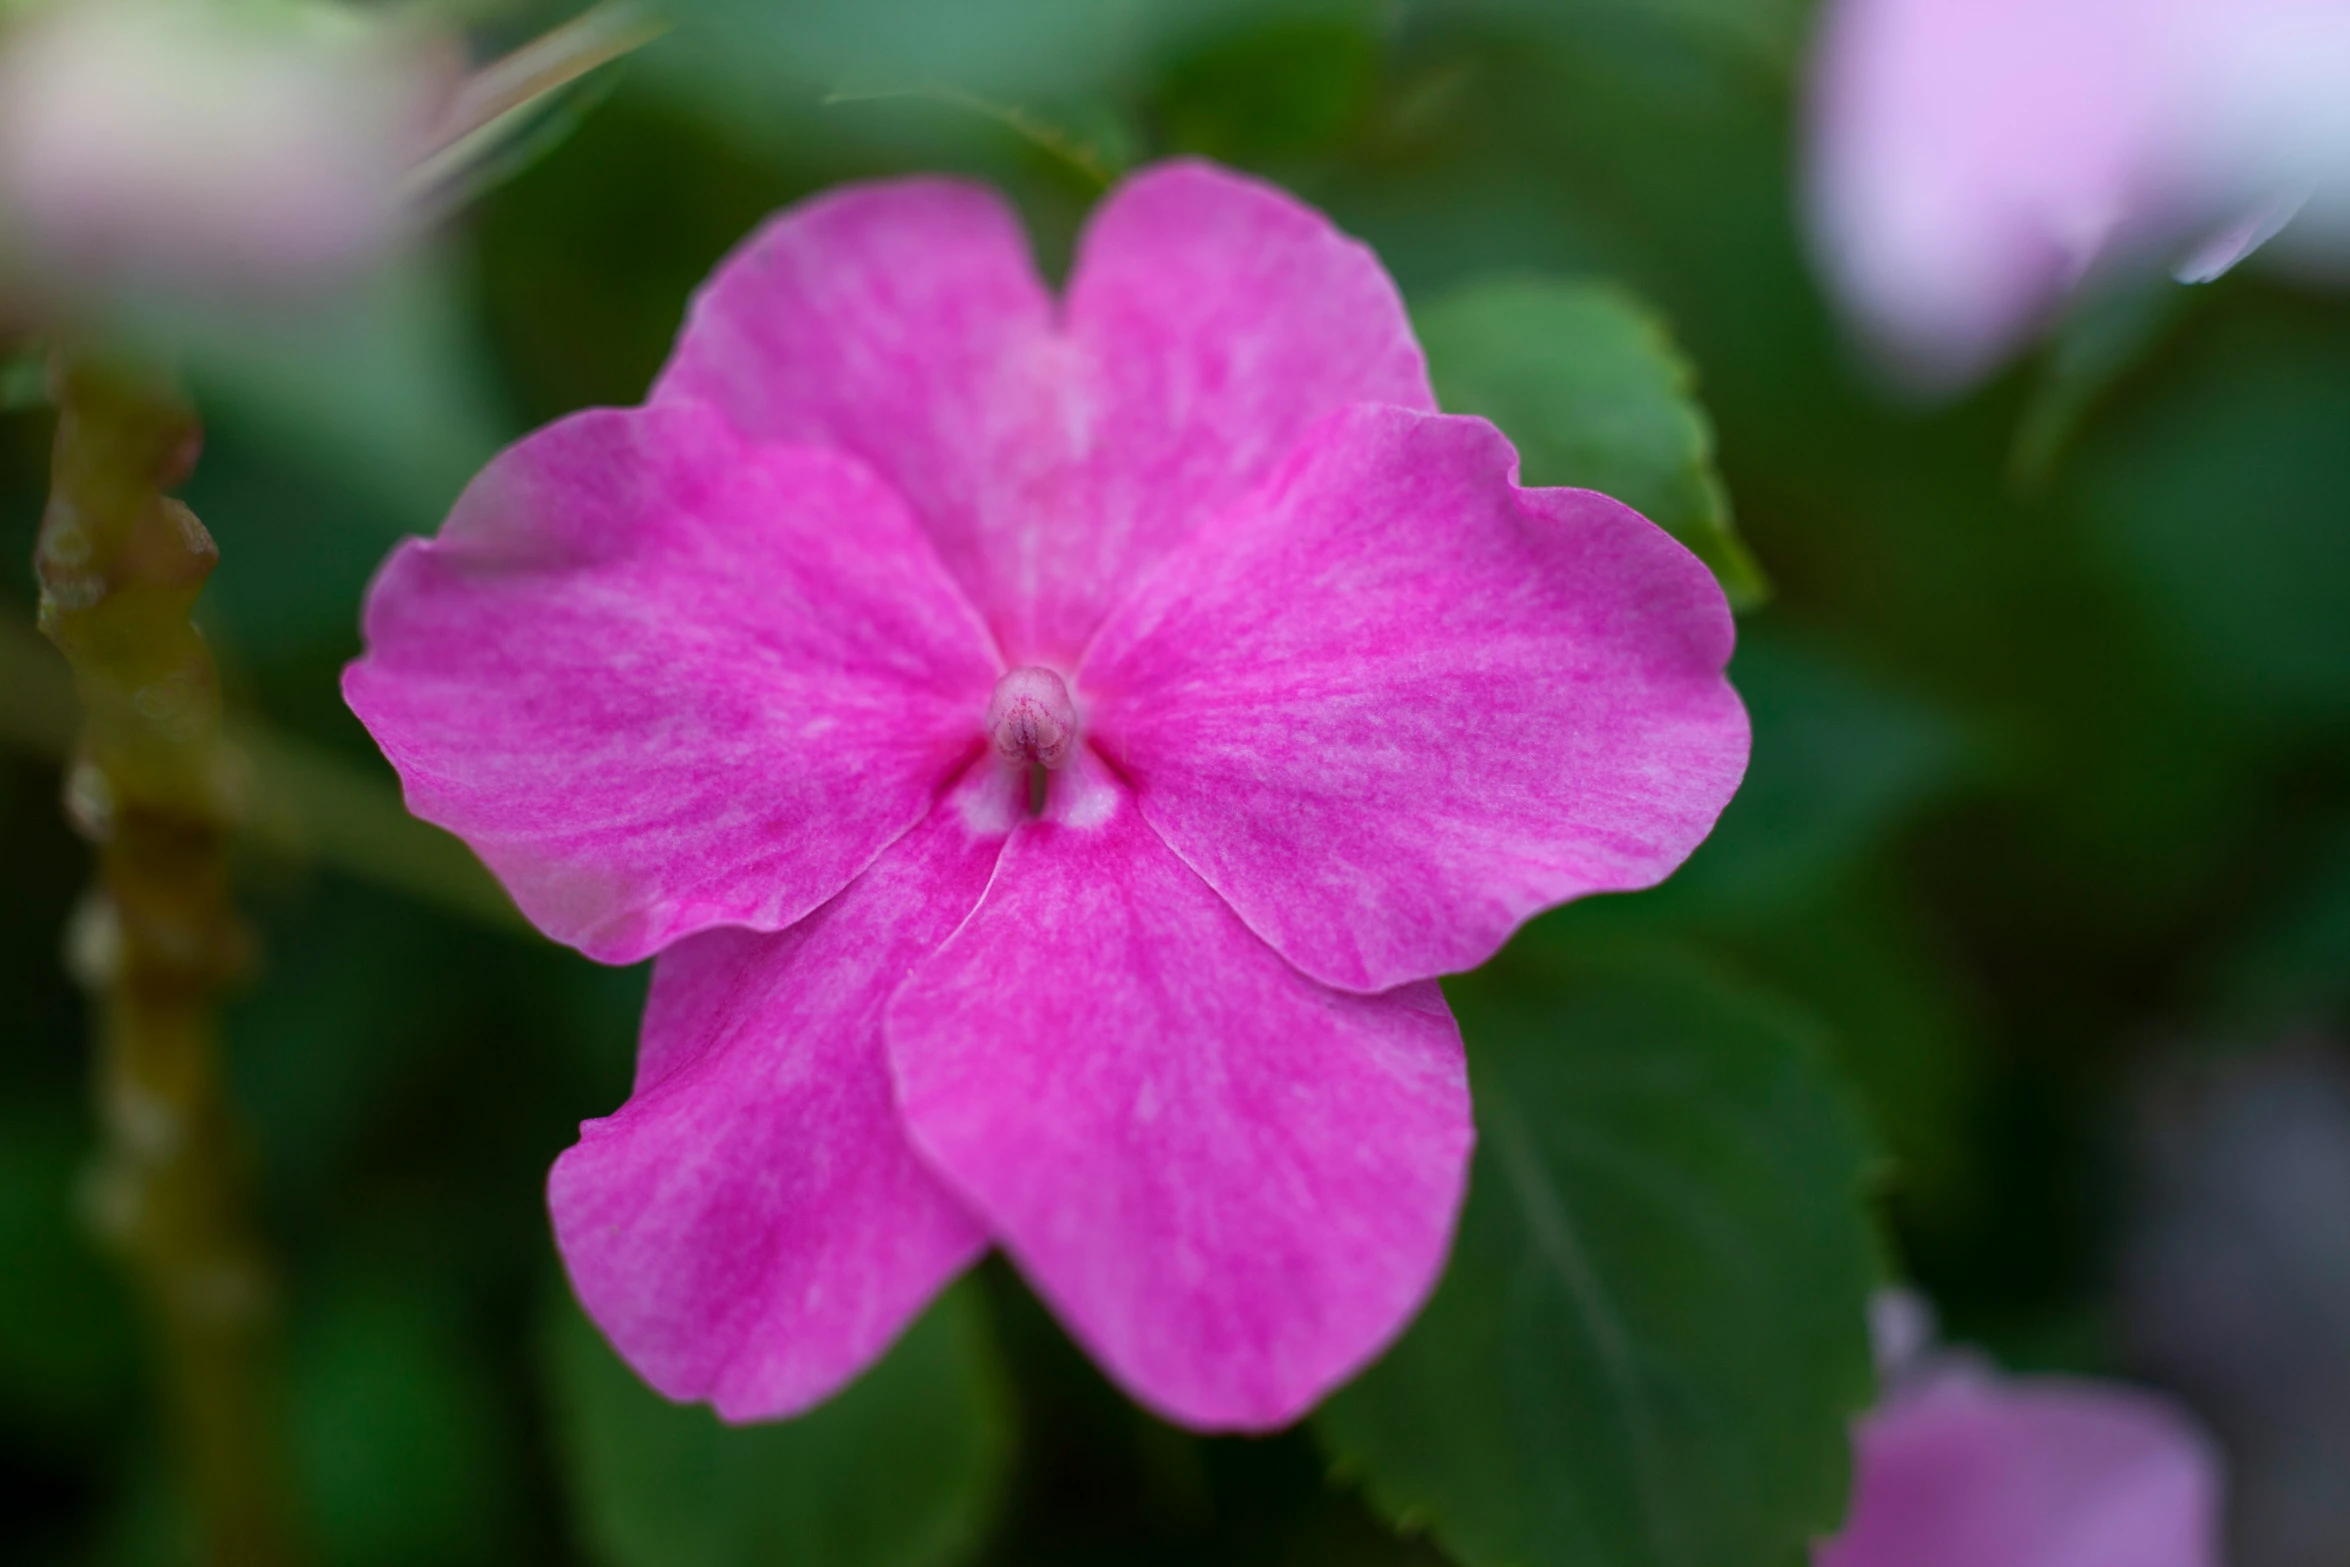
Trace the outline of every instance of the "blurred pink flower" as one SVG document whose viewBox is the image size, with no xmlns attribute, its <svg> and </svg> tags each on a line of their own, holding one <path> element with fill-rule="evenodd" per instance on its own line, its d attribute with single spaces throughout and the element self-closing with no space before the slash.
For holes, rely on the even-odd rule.
<svg viewBox="0 0 2350 1567">
<path fill-rule="evenodd" d="M 2163 265 L 2197 281 L 2221 273 L 2316 201 L 2301 228 L 2321 241 L 2350 238 L 2350 7 L 2341 0 L 1833 0 L 1824 17 L 1812 82 L 1808 200 L 1817 248 L 1830 280 L 1862 332 L 1903 375 L 1928 388 L 1954 388 L 1988 371 L 2048 321 L 2077 283 L 2101 265 Z"/>
<path fill-rule="evenodd" d="M 201 294 L 259 294 L 313 286 L 362 265 L 395 238 L 405 218 L 403 179 L 428 144 L 438 108 L 454 85 L 462 57 L 411 31 L 330 7 L 255 11 L 196 0 L 72 0 L 34 9 L 0 37 L 0 259 L 46 293 L 72 295 L 119 287 Z"/>
<path fill-rule="evenodd" d="M 1373 1355 L 1417 1309 L 1445 1258 L 1473 1137 L 1459 1035 L 1432 976 L 1481 962 L 1529 915 L 1564 898 L 1658 881 L 1704 836 L 1743 771 L 1747 723 L 1723 675 L 1733 628 L 1711 576 L 1660 529 L 1596 493 L 1518 488 L 1514 452 L 1488 423 L 1437 414 L 1400 299 L 1372 255 L 1287 196 L 1206 165 L 1177 163 L 1131 178 L 1094 215 L 1061 300 L 1040 284 L 1015 217 L 984 190 L 931 178 L 846 189 L 776 218 L 706 284 L 646 408 L 573 415 L 516 445 L 471 486 L 437 541 L 405 545 L 374 587 L 347 696 L 403 775 L 412 808 L 470 841 L 544 930 L 610 962 L 658 953 L 633 1098 L 558 1160 L 549 1191 L 556 1232 L 581 1301 L 654 1386 L 741 1420 L 795 1413 L 839 1388 L 990 1242 L 1000 1244 L 1111 1376 L 1165 1415 L 1200 1427 L 1278 1427 Z"/>
<path fill-rule="evenodd" d="M 2003 1377 L 1969 1356 L 1931 1351 L 1929 1329 L 1895 1309 L 1910 1298 L 1897 1295 L 1879 1302 L 1878 1331 L 1890 1392 L 1857 1431 L 1852 1502 L 1843 1532 L 1814 1550 L 1813 1567 L 2220 1567 L 2220 1479 L 2218 1456 L 2192 1420 L 2165 1399 L 2117 1385 L 2062 1377 Z"/>
</svg>

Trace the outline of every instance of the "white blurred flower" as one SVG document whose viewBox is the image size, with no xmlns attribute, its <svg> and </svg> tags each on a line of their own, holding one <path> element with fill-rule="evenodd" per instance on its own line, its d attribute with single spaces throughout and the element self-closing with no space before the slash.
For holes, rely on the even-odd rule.
<svg viewBox="0 0 2350 1567">
<path fill-rule="evenodd" d="M 2191 97 L 2179 119 L 2176 157 L 2207 201 L 2225 200 L 2233 193 L 2268 202 L 2283 231 L 2280 247 L 2339 275 L 2350 260 L 2350 0 L 2260 0 L 2237 9 L 2211 3 L 2195 8 L 2195 27 L 2184 32 L 2180 55 Z"/>
<path fill-rule="evenodd" d="M 397 238 L 407 218 L 402 181 L 430 144 L 438 115 L 460 76 L 461 54 L 408 27 L 334 9 L 242 9 L 209 0 L 60 0 L 23 16 L 0 40 L 0 256 L 21 289 L 70 300 L 124 288 L 178 295 L 269 295 L 324 285 L 362 266 Z"/>
<path fill-rule="evenodd" d="M 1823 21 L 1812 77 L 1808 201 L 1816 247 L 1832 285 L 1862 334 L 1908 379 L 1932 389 L 1956 388 L 1988 371 L 2044 324 L 2083 279 L 2098 269 L 2167 266 L 2185 279 L 2211 278 L 2281 231 L 2302 258 L 2350 255 L 2350 0 L 1831 0 Z"/>
</svg>

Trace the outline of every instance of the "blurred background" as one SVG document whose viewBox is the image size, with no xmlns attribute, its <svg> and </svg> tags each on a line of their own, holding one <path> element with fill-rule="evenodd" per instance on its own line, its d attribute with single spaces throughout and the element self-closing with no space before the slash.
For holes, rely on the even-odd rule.
<svg viewBox="0 0 2350 1567">
<path fill-rule="evenodd" d="M 1529 288 L 1618 310 L 1692 386 L 1712 429 L 1687 428 L 1683 486 L 1631 499 L 1689 511 L 1745 605 L 1735 677 L 1755 716 L 1753 773 L 1712 842 L 1665 888 L 1546 916 L 1503 962 L 1637 960 L 1754 998 L 1819 1041 L 1869 1141 L 1885 1268 L 1933 1298 L 1946 1331 L 2014 1367 L 2121 1375 L 2177 1392 L 2226 1448 L 2237 1567 L 2350 1564 L 2350 490 L 2350 297 L 2247 265 L 2208 285 L 2087 305 L 2047 343 L 1955 401 L 1915 402 L 1869 367 L 1825 298 L 1802 225 L 1803 86 L 1816 17 L 1806 0 L 1443 0 L 1174 6 L 707 0 L 675 31 L 574 86 L 485 168 L 440 237 L 323 304 L 238 323 L 186 357 L 207 447 L 184 496 L 218 539 L 222 563 L 200 606 L 261 799 L 237 866 L 259 956 L 226 1010 L 227 1076 L 277 1267 L 295 1481 L 320 1560 L 362 1567 L 415 1562 L 1443 1562 L 1438 1538 L 1391 1531 L 1313 1435 L 1203 1440 L 1157 1424 L 1112 1393 L 1001 1263 L 986 1264 L 824 1426 L 737 1433 L 650 1405 L 571 1313 L 541 1207 L 544 1171 L 578 1126 L 624 1098 L 646 971 L 602 969 L 529 933 L 462 852 L 402 817 L 392 779 L 336 691 L 368 577 L 396 538 L 430 530 L 489 451 L 569 409 L 640 399 L 699 280 L 765 213 L 835 182 L 921 169 L 963 171 L 1011 193 L 1057 277 L 1087 206 L 1122 168 L 1172 153 L 1200 153 L 1273 178 L 1373 245 L 1425 324 L 1447 406 L 1493 413 L 1526 449 L 1530 480 L 1582 478 L 1572 441 L 1473 372 L 1481 302 Z M 64 962 L 65 930 L 94 868 L 58 805 L 74 717 L 63 665 L 31 630 L 51 413 L 19 364 L 1 418 L 0 642 L 0 1559 L 30 1563 L 176 1562 L 185 1532 L 133 1305 L 81 1218 L 94 1130 L 87 1007 Z M 536 36 L 563 12 L 503 9 L 472 28 L 479 55 Z M 796 1486 L 830 1497 L 820 1528 L 790 1504 Z"/>
</svg>

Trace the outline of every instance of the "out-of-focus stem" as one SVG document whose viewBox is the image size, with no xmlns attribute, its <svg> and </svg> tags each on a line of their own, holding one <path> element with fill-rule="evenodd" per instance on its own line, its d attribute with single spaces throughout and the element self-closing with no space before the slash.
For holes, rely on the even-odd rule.
<svg viewBox="0 0 2350 1567">
<path fill-rule="evenodd" d="M 622 58 L 665 34 L 671 24 L 644 0 L 603 0 L 598 4 L 473 73 L 458 88 L 434 132 L 432 149 L 407 174 L 406 189 L 409 199 L 423 203 L 450 186 L 467 167 L 477 165 L 511 130 L 511 121 L 532 111 L 541 101 L 593 71 Z"/>
<path fill-rule="evenodd" d="M 230 714 L 228 738 L 241 762 L 246 785 L 236 826 L 240 845 L 300 866 L 315 862 L 494 929 L 529 937 L 532 929 L 487 870 L 457 840 L 409 814 L 389 779 L 332 753 Z M 63 762 L 77 753 L 81 719 L 71 673 L 30 626 L 0 615 L 0 743 Z"/>
<path fill-rule="evenodd" d="M 214 1000 L 248 962 L 248 939 L 229 899 L 227 830 L 240 770 L 222 738 L 217 672 L 189 613 L 217 558 L 212 539 L 186 507 L 166 495 L 194 466 L 200 430 L 184 404 L 161 385 L 91 359 L 61 354 L 51 367 L 58 418 L 50 496 L 36 553 L 42 629 L 67 656 L 85 714 L 81 742 L 67 770 L 66 812 L 99 849 L 101 876 L 69 933 L 69 959 L 98 1002 L 97 1100 L 105 1139 L 91 1204 L 102 1231 L 134 1273 L 154 1323 L 209 1563 L 269 1567 L 295 1559 L 272 1358 L 273 1287 L 263 1254 L 245 1216 L 237 1149 L 220 1090 Z"/>
</svg>

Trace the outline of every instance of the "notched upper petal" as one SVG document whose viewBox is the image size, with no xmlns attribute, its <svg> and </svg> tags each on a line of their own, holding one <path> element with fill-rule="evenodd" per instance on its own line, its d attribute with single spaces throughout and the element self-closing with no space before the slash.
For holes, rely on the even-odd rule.
<svg viewBox="0 0 2350 1567">
<path fill-rule="evenodd" d="M 1139 171 L 1106 197 L 1081 236 L 1066 303 L 1066 328 L 1080 385 L 1068 408 L 1085 433 L 1053 498 L 1068 514 L 1037 513 L 1031 526 L 1052 528 L 1036 553 L 1046 564 L 1034 590 L 1030 635 L 1045 654 L 1068 659 L 1084 647 L 1113 603 L 1201 524 L 1264 479 L 1318 420 L 1353 402 L 1434 410 L 1425 364 L 1397 289 L 1369 247 L 1343 234 L 1323 214 L 1268 183 L 1198 160 L 1178 160 Z"/>
<path fill-rule="evenodd" d="M 1423 362 L 1396 289 L 1369 250 L 1278 188 L 1201 162 L 1172 162 L 1138 172 L 1106 197 L 1082 235 L 1066 301 L 1057 305 L 1036 273 L 1018 217 L 990 190 L 928 177 L 853 187 L 787 210 L 738 248 L 701 291 L 653 400 L 706 402 L 757 437 L 830 446 L 855 454 L 898 487 L 993 631 L 1008 664 L 1069 663 L 1132 584 L 1206 517 L 1260 481 L 1316 420 L 1353 401 L 1433 408 Z"/>
</svg>

